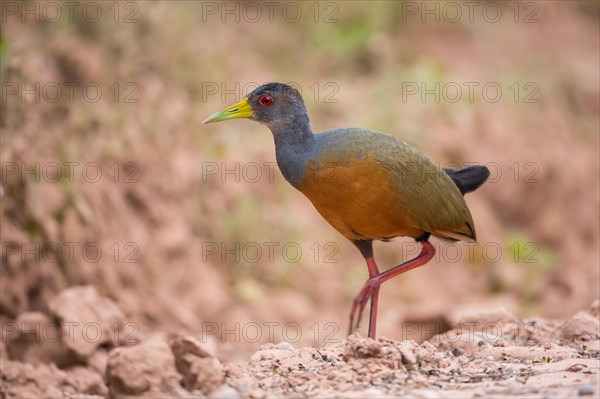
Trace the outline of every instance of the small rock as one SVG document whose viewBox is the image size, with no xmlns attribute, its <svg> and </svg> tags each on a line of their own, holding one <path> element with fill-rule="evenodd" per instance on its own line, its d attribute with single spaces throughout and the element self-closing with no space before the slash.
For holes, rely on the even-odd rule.
<svg viewBox="0 0 600 399">
<path fill-rule="evenodd" d="M 589 311 L 591 315 L 597 318 L 600 318 L 600 299 L 596 299 L 592 304 L 590 307 L 590 311 Z"/>
<path fill-rule="evenodd" d="M 523 363 L 530 364 L 536 362 L 541 362 L 556 361 L 564 359 L 570 359 L 576 354 L 577 350 L 569 347 L 559 347 L 555 349 L 545 350 L 539 347 L 530 347 L 512 346 L 514 347 L 497 348 L 495 347 L 487 349 L 477 354 L 479 356 L 485 359 L 489 356 L 493 356 L 494 359 L 501 359 L 505 358 L 513 361 L 517 360 Z"/>
<path fill-rule="evenodd" d="M 283 341 L 279 343 L 275 346 L 278 349 L 291 351 L 295 351 L 295 349 L 290 343 L 286 341 Z"/>
<path fill-rule="evenodd" d="M 171 349 L 176 357 L 184 355 L 182 354 L 190 353 L 199 357 L 204 358 L 210 357 L 214 357 L 214 348 L 209 347 L 209 345 L 200 341 L 192 336 L 178 336 L 172 340 L 171 345 Z"/>
<path fill-rule="evenodd" d="M 508 380 L 508 387 L 511 393 L 511 394 L 516 395 L 520 393 L 521 392 L 523 388 L 523 384 L 516 381 L 517 380 L 513 377 Z"/>
<path fill-rule="evenodd" d="M 579 311 L 566 322 L 562 328 L 562 337 L 566 339 L 589 339 L 597 337 L 600 332 L 600 323 L 597 318 L 584 311 Z"/>
<path fill-rule="evenodd" d="M 90 369 L 81 366 L 77 366 L 68 369 L 67 373 L 71 385 L 77 388 L 78 391 L 91 395 L 98 395 L 104 397 L 108 394 L 108 390 L 104 383 L 102 375 Z"/>
<path fill-rule="evenodd" d="M 34 364 L 8 360 L 2 362 L 0 384 L 1 397 L 10 398 L 34 398 L 75 397 L 79 398 L 92 397 L 106 397 L 108 392 L 101 375 L 78 365 L 65 370 L 58 369 L 55 364 Z"/>
<path fill-rule="evenodd" d="M 441 350 L 454 352 L 456 350 L 461 354 L 470 355 L 486 349 L 493 345 L 501 347 L 500 342 L 503 342 L 503 338 L 492 334 L 481 332 L 475 332 L 460 329 L 456 330 L 451 330 L 435 336 L 430 339 Z"/>
<path fill-rule="evenodd" d="M 514 323 L 518 322 L 518 318 L 504 307 L 499 307 L 494 309 L 478 312 L 467 313 L 460 318 L 459 324 L 466 324 L 475 331 L 488 331 L 493 325 Z"/>
<path fill-rule="evenodd" d="M 593 384 L 592 384 L 588 382 L 581 384 L 578 388 L 578 395 L 581 396 L 589 396 L 594 394 L 594 388 Z"/>
<path fill-rule="evenodd" d="M 224 372 L 221 363 L 215 358 L 200 358 L 191 354 L 187 354 L 177 360 L 178 370 L 183 376 L 182 383 L 185 389 L 192 390 L 197 389 L 206 394 L 214 390 L 224 383 Z"/>
<path fill-rule="evenodd" d="M 380 357 L 382 354 L 382 345 L 380 341 L 367 338 L 362 338 L 355 335 L 351 335 L 347 341 L 347 349 L 343 359 L 347 360 L 352 357 L 359 358 L 367 358 Z"/>
<path fill-rule="evenodd" d="M 291 357 L 295 355 L 293 351 L 271 348 L 265 348 L 261 347 L 261 348 L 251 356 L 251 361 L 260 361 L 276 359 L 282 360 Z"/>
<path fill-rule="evenodd" d="M 413 365 L 417 363 L 417 359 L 415 353 L 410 350 L 406 348 L 401 347 L 400 346 L 399 351 L 401 355 L 401 360 L 403 364 L 408 365 Z"/>
<path fill-rule="evenodd" d="M 111 397 L 121 397 L 129 395 L 160 396 L 176 397 L 191 396 L 180 385 L 181 377 L 175 367 L 175 358 L 168 344 L 164 341 L 157 339 L 152 339 L 138 345 L 117 348 L 110 351 L 106 369 L 106 380 Z"/>
<path fill-rule="evenodd" d="M 100 374 L 105 375 L 108 358 L 108 351 L 104 349 L 99 349 L 92 354 L 89 358 L 87 362 L 88 366 Z"/>
<path fill-rule="evenodd" d="M 381 389 L 373 387 L 372 387 L 359 391 L 354 391 L 344 392 L 344 397 L 351 399 L 377 399 L 386 397 L 385 393 Z"/>
<path fill-rule="evenodd" d="M 457 347 L 452 350 L 453 355 L 456 357 L 462 356 L 464 353 L 464 349 L 460 348 Z"/>
<path fill-rule="evenodd" d="M 579 363 L 577 363 L 570 366 L 566 369 L 566 371 L 573 372 L 579 372 L 583 370 L 583 369 L 587 367 L 587 365 Z"/>
<path fill-rule="evenodd" d="M 415 391 L 415 397 L 426 399 L 436 399 L 441 398 L 441 394 L 436 391 L 432 390 L 425 390 L 423 391 Z"/>
<path fill-rule="evenodd" d="M 46 363 L 54 363 L 59 367 L 67 367 L 72 366 L 78 363 L 78 359 L 70 354 L 61 337 L 62 332 L 60 326 L 43 313 L 37 312 L 25 312 L 20 314 L 12 324 L 11 329 L 14 328 L 14 332 L 6 336 L 6 347 L 10 358 L 33 364 Z"/>
<path fill-rule="evenodd" d="M 218 399 L 236 399 L 240 398 L 240 395 L 238 391 L 234 388 L 228 385 L 224 384 L 216 390 L 212 392 L 209 396 L 209 398 Z"/>
<path fill-rule="evenodd" d="M 76 286 L 64 290 L 49 303 L 50 312 L 61 322 L 62 332 L 62 340 L 67 347 L 82 360 L 86 360 L 100 345 L 105 344 L 115 345 L 124 334 L 119 334 L 121 325 L 125 323 L 125 316 L 114 301 L 106 297 L 101 297 L 93 286 Z"/>
<path fill-rule="evenodd" d="M 586 348 L 589 350 L 597 352 L 600 352 L 600 340 L 596 339 L 597 340 L 593 340 L 586 343 Z"/>
<path fill-rule="evenodd" d="M 175 364 L 178 371 L 183 377 L 182 382 L 183 387 L 190 391 L 195 390 L 199 390 L 206 394 L 213 391 L 223 384 L 224 380 L 224 375 L 223 368 L 219 361 L 211 355 L 201 342 L 192 337 L 188 336 L 186 337 L 177 337 L 171 344 L 171 348 L 175 357 Z"/>
</svg>

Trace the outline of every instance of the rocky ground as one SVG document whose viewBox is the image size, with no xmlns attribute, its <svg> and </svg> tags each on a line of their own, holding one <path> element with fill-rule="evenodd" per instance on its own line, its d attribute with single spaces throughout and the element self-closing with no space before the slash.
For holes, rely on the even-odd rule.
<svg viewBox="0 0 600 399">
<path fill-rule="evenodd" d="M 451 324 L 454 328 L 419 344 L 413 341 L 373 340 L 355 335 L 330 346 L 298 348 L 287 342 L 263 344 L 246 362 L 223 363 L 216 343 L 201 337 L 157 333 L 133 336 L 118 305 L 110 299 L 99 295 L 91 285 L 67 288 L 50 304 L 50 314 L 26 311 L 13 322 L 3 322 L 0 350 L 1 398 L 17 398 L 192 397 L 230 398 L 247 397 L 392 397 L 405 396 L 429 398 L 499 396 L 553 398 L 583 396 L 598 397 L 600 393 L 600 302 L 596 301 L 589 309 L 580 311 L 566 321 L 540 319 L 519 320 L 503 308 L 465 315 Z"/>
<path fill-rule="evenodd" d="M 423 6 L 426 2 L 320 2 L 294 2 L 304 11 L 298 24 L 280 16 L 269 22 L 266 4 L 260 21 L 234 20 L 235 15 L 207 15 L 205 6 L 234 7 L 245 3 L 185 1 L 89 2 L 101 9 L 102 19 L 68 18 L 70 1 L 62 7 L 62 18 L 55 18 L 56 2 L 10 1 L 0 34 L 0 77 L 6 97 L 0 104 L 0 399 L 64 397 L 379 397 L 386 396 L 439 397 L 599 397 L 598 304 L 589 305 L 600 296 L 600 191 L 598 187 L 600 2 L 588 1 L 490 2 L 490 17 L 499 6 L 502 19 L 492 23 L 482 13 L 488 6 L 463 7 L 460 22 L 403 13 L 405 6 Z M 438 255 L 426 266 L 387 283 L 381 291 L 377 342 L 343 334 L 350 303 L 368 276 L 357 249 L 326 223 L 308 200 L 288 184 L 277 168 L 272 136 L 266 127 L 248 121 L 203 125 L 202 119 L 244 97 L 252 85 L 273 80 L 292 83 L 302 91 L 315 131 L 356 125 L 396 135 L 444 166 L 489 165 L 491 180 L 466 198 L 477 228 L 478 245 L 435 243 Z M 419 253 L 413 240 L 399 238 L 392 243 L 375 243 L 378 262 L 386 269 Z M 237 326 L 263 326 L 262 340 L 231 339 L 227 332 Z M 295 323 L 304 333 L 298 342 L 286 337 L 283 327 Z M 482 88 L 500 87 L 503 94 L 496 102 Z M 103 94 L 96 102 L 83 88 L 100 87 Z M 273 337 L 264 338 L 265 325 L 279 325 Z M 446 88 L 459 86 L 462 94 L 458 102 Z M 216 334 L 206 334 L 205 327 L 222 326 Z M 324 22 L 334 7 L 336 23 Z M 407 96 L 407 89 L 415 84 L 420 92 Z"/>
</svg>

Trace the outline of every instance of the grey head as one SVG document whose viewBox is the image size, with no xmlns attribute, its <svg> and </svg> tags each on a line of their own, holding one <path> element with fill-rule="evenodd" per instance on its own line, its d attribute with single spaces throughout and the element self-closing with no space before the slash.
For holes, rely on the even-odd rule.
<svg viewBox="0 0 600 399">
<path fill-rule="evenodd" d="M 251 119 L 268 126 L 276 137 L 282 135 L 290 135 L 294 133 L 303 136 L 307 129 L 310 132 L 310 123 L 304 102 L 298 90 L 286 84 L 280 83 L 267 83 L 259 87 L 247 95 L 247 101 L 253 112 Z"/>
<path fill-rule="evenodd" d="M 275 143 L 277 160 L 285 178 L 293 184 L 297 183 L 302 179 L 304 168 L 308 159 L 315 150 L 315 140 L 310 126 L 310 122 L 304 102 L 298 90 L 288 85 L 281 83 L 267 83 L 255 89 L 243 100 L 221 111 L 214 113 L 204 120 L 204 124 L 239 118 L 249 118 L 269 127 L 273 135 Z"/>
</svg>

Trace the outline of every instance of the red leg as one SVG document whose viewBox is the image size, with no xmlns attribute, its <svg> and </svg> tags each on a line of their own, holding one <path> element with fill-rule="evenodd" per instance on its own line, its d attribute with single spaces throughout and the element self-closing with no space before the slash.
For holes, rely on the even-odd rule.
<svg viewBox="0 0 600 399">
<path fill-rule="evenodd" d="M 369 337 L 375 339 L 377 315 L 377 310 L 379 290 L 381 284 L 390 279 L 410 270 L 423 265 L 433 258 L 435 253 L 435 249 L 432 244 L 427 241 L 422 241 L 422 250 L 417 257 L 401 264 L 384 272 L 380 273 L 373 257 L 367 258 L 367 265 L 369 272 L 369 278 L 355 298 L 354 298 L 350 314 L 350 319 L 349 334 L 351 334 L 353 329 L 355 313 L 359 309 L 358 317 L 356 323 L 356 328 L 358 328 L 362 316 L 363 310 L 369 298 L 371 299 L 371 305 L 369 323 Z"/>
<path fill-rule="evenodd" d="M 370 284 L 371 282 L 376 284 L 376 280 L 372 280 L 380 274 L 380 273 L 373 257 L 366 259 L 369 274 L 369 278 L 354 299 L 353 302 L 350 314 L 350 322 L 348 334 L 349 335 L 353 332 L 354 318 L 358 307 L 359 311 L 356 324 L 356 329 L 358 329 L 360 321 L 362 318 L 364 308 L 368 300 L 372 295 L 375 285 Z"/>
<path fill-rule="evenodd" d="M 373 289 L 373 292 L 371 296 L 371 305 L 369 321 L 369 325 L 368 336 L 374 340 L 376 336 L 376 324 L 378 307 L 378 303 L 379 293 L 380 287 L 376 287 L 378 288 Z"/>
</svg>

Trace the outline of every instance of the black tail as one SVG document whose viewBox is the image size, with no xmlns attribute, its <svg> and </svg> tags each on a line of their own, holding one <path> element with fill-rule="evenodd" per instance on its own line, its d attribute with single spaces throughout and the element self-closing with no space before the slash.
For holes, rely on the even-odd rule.
<svg viewBox="0 0 600 399">
<path fill-rule="evenodd" d="M 444 170 L 454 182 L 461 192 L 464 195 L 473 191 L 480 187 L 489 177 L 490 173 L 486 166 L 470 166 L 459 170 L 445 169 Z"/>
</svg>

